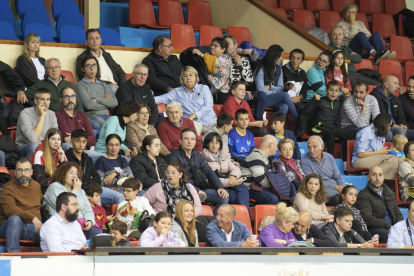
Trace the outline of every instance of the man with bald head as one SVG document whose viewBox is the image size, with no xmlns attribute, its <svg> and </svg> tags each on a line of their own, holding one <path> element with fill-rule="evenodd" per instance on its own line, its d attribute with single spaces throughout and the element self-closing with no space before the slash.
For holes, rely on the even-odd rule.
<svg viewBox="0 0 414 276">
<path fill-rule="evenodd" d="M 271 135 L 265 135 L 262 139 L 258 148 L 253 149 L 251 153 L 247 156 L 245 160 L 246 162 L 245 167 L 242 167 L 242 176 L 247 178 L 244 183 L 249 189 L 249 198 L 255 200 L 257 204 L 277 204 L 279 201 L 278 197 L 271 191 L 271 184 L 265 174 L 266 171 L 270 171 L 271 169 L 268 158 L 275 155 L 277 148 L 277 140 L 275 136 Z M 253 181 L 256 185 L 251 185 Z"/>
<path fill-rule="evenodd" d="M 323 179 L 326 191 L 328 196 L 327 206 L 335 206 L 339 204 L 341 200 L 339 195 L 345 185 L 345 183 L 337 166 L 334 157 L 330 154 L 324 151 L 324 143 L 321 137 L 314 135 L 309 138 L 307 142 L 308 148 L 308 153 L 302 157 L 301 162 L 301 166 L 303 171 L 306 175 L 310 173 L 318 173 Z"/>
<path fill-rule="evenodd" d="M 294 224 L 294 228 L 292 229 L 292 233 L 298 241 L 305 241 L 313 244 L 318 247 L 333 247 L 334 245 L 332 241 L 328 238 L 325 235 L 317 226 L 311 224 L 312 220 L 312 214 L 306 210 L 302 210 L 299 214 L 299 220 Z"/>
<path fill-rule="evenodd" d="M 369 232 L 373 235 L 378 234 L 380 243 L 387 243 L 388 236 L 389 232 L 394 224 L 404 219 L 396 202 L 396 197 L 393 191 L 386 185 L 384 185 L 384 174 L 382 168 L 378 166 L 374 166 L 369 171 L 369 181 L 366 188 L 365 188 L 358 193 L 357 201 L 355 207 L 361 211 L 361 215 L 368 227 Z"/>
</svg>

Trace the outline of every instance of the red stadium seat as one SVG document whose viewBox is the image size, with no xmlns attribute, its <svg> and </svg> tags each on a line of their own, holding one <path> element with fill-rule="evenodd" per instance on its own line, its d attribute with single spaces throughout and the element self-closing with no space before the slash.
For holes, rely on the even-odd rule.
<svg viewBox="0 0 414 276">
<path fill-rule="evenodd" d="M 407 0 L 385 0 L 385 13 L 389 14 L 394 15 L 398 13 L 402 10 L 407 8 L 406 1 Z"/>
<path fill-rule="evenodd" d="M 201 25 L 203 25 L 212 26 L 213 24 L 212 16 L 211 12 L 210 3 L 206 1 L 189 1 L 188 4 L 188 23 L 186 24 L 192 25 L 194 30 L 199 30 Z"/>
<path fill-rule="evenodd" d="M 166 106 L 163 104 L 158 104 L 157 106 L 159 113 L 163 113 L 166 112 Z"/>
<path fill-rule="evenodd" d="M 172 45 L 173 43 L 175 49 L 179 49 L 184 50 L 190 47 L 195 47 L 196 45 L 194 31 L 191 25 L 183 24 L 172 24 L 171 27 L 171 37 Z"/>
<path fill-rule="evenodd" d="M 351 3 L 355 3 L 355 1 L 353 0 L 333 0 L 332 3 L 333 5 L 333 9 L 331 10 L 335 11 L 342 12 L 344 7 L 346 6 L 344 5 Z"/>
<path fill-rule="evenodd" d="M 159 14 L 158 19 L 159 25 L 169 27 L 173 24 L 185 24 L 184 19 L 183 11 L 182 9 L 181 2 L 172 0 L 165 0 L 159 2 L 159 11 L 158 9 Z"/>
<path fill-rule="evenodd" d="M 221 104 L 214 104 L 213 107 L 213 109 L 217 117 L 219 115 L 223 105 Z"/>
<path fill-rule="evenodd" d="M 409 61 L 405 62 L 405 82 L 407 85 L 409 77 L 414 75 L 414 61 Z"/>
<path fill-rule="evenodd" d="M 278 8 L 277 0 L 259 0 L 271 8 Z"/>
<path fill-rule="evenodd" d="M 355 141 L 353 140 L 348 140 L 347 143 L 347 172 L 360 172 L 367 171 L 370 169 L 368 168 L 354 168 L 351 166 L 352 156 L 353 154 Z"/>
<path fill-rule="evenodd" d="M 306 8 L 307 10 L 318 11 L 325 10 L 323 11 L 328 11 L 332 10 L 330 8 L 329 1 L 327 0 L 307 0 L 306 3 Z"/>
<path fill-rule="evenodd" d="M 286 18 L 288 18 L 286 12 L 283 8 L 272 8 L 273 10 L 274 11 L 279 14 Z"/>
<path fill-rule="evenodd" d="M 400 190 L 400 181 L 398 173 L 395 173 L 395 192 L 397 205 L 406 205 L 410 204 L 410 201 L 405 201 L 401 200 L 401 193 L 399 193 L 403 191 L 404 190 Z"/>
<path fill-rule="evenodd" d="M 126 80 L 128 80 L 134 75 L 132 73 L 126 73 Z"/>
<path fill-rule="evenodd" d="M 364 13 L 370 14 L 375 13 L 383 13 L 382 0 L 359 0 L 359 10 Z"/>
<path fill-rule="evenodd" d="M 114 204 L 113 206 L 112 204 L 112 214 L 113 214 L 117 213 L 118 204 Z"/>
<path fill-rule="evenodd" d="M 390 43 L 390 51 L 395 51 L 397 55 L 396 54 L 396 59 L 401 60 L 408 60 L 413 59 L 413 54 L 412 45 L 410 40 L 408 37 L 398 36 L 391 36 Z"/>
<path fill-rule="evenodd" d="M 312 11 L 307 10 L 303 10 L 295 9 L 293 12 L 293 23 L 294 23 L 302 28 L 307 31 L 308 29 L 316 27 L 315 20 Z"/>
<path fill-rule="evenodd" d="M 155 17 L 154 10 L 151 0 L 129 0 L 129 26 L 133 27 L 136 26 L 145 26 L 153 28 L 166 28 L 159 25 L 156 21 Z"/>
<path fill-rule="evenodd" d="M 255 207 L 255 211 L 254 230 L 254 234 L 259 234 L 258 232 L 258 228 L 260 224 L 262 219 L 267 216 L 275 216 L 276 212 L 276 205 L 256 205 Z"/>
<path fill-rule="evenodd" d="M 255 144 L 255 148 L 259 148 L 262 138 L 263 137 L 254 137 Z"/>
<path fill-rule="evenodd" d="M 280 0 L 280 7 L 288 10 L 299 9 L 304 9 L 303 3 L 302 0 Z"/>
<path fill-rule="evenodd" d="M 319 14 L 319 28 L 323 29 L 324 30 L 329 34 L 331 30 L 337 23 L 341 21 L 341 17 L 337 11 L 320 11 Z"/>
<path fill-rule="evenodd" d="M 235 220 L 237 220 L 244 223 L 251 233 L 252 233 L 252 226 L 248 210 L 247 210 L 246 206 L 242 205 L 231 205 L 236 209 L 236 213 Z"/>
<path fill-rule="evenodd" d="M 356 18 L 356 20 L 363 22 L 365 26 L 369 31 L 370 29 L 369 23 L 367 17 L 365 13 L 357 13 Z"/>
<path fill-rule="evenodd" d="M 380 60 L 379 66 L 379 70 L 378 70 L 382 77 L 382 79 L 389 75 L 393 75 L 397 77 L 399 81 L 399 85 L 403 85 L 405 83 L 404 82 L 401 65 L 399 61 L 395 60 Z"/>
<path fill-rule="evenodd" d="M 201 216 L 214 216 L 212 209 L 209 205 L 202 205 L 202 211 Z"/>
<path fill-rule="evenodd" d="M 9 103 L 14 99 L 10 97 L 5 97 L 6 102 Z"/>
<path fill-rule="evenodd" d="M 356 70 L 363 69 L 369 69 L 373 70 L 373 68 L 372 61 L 368 59 L 361 59 L 363 60 L 359 63 L 358 64 L 354 63 L 354 67 L 355 65 Z"/>
<path fill-rule="evenodd" d="M 387 14 L 383 14 L 377 13 L 378 14 L 373 14 L 372 33 L 376 32 L 380 33 L 382 37 L 390 37 L 393 35 L 397 35 L 394 20 L 392 15 Z"/>
<path fill-rule="evenodd" d="M 74 77 L 71 71 L 63 70 L 61 70 L 61 75 L 65 77 L 65 80 L 71 82 L 74 86 L 76 85 L 74 79 Z"/>
<path fill-rule="evenodd" d="M 9 172 L 7 168 L 5 167 L 0 167 L 0 173 L 10 174 L 9 173 Z"/>
<path fill-rule="evenodd" d="M 229 26 L 228 29 L 228 34 L 234 36 L 239 45 L 242 41 L 247 41 L 252 42 L 251 35 L 249 29 L 245 27 L 239 27 Z"/>
<path fill-rule="evenodd" d="M 199 42 L 199 46 L 207 46 L 211 44 L 213 38 L 218 37 L 223 37 L 221 28 L 217 26 L 207 26 L 204 25 L 200 26 Z"/>
</svg>

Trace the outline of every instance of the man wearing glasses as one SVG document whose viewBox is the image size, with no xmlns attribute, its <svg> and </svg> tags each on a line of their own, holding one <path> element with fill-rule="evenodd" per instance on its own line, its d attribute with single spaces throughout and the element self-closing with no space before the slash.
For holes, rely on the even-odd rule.
<svg viewBox="0 0 414 276">
<path fill-rule="evenodd" d="M 146 82 L 148 77 L 148 67 L 143 64 L 136 64 L 133 69 L 133 74 L 132 78 L 122 84 L 117 91 L 116 96 L 119 104 L 129 100 L 135 101 L 138 104 L 144 104 L 149 106 L 151 111 L 148 123 L 154 127 L 157 123 L 159 118 L 159 114 L 157 106 L 155 102 L 153 93 L 150 87 Z"/>
<path fill-rule="evenodd" d="M 151 88 L 154 92 L 156 96 L 164 94 L 167 92 L 172 90 L 177 87 L 181 86 L 180 79 L 181 71 L 183 67 L 182 63 L 178 60 L 177 56 L 171 54 L 173 49 L 173 46 L 170 39 L 164 36 L 159 36 L 154 39 L 152 52 L 148 56 L 144 58 L 143 63 L 147 66 L 149 70 L 149 74 L 147 82 Z"/>
<path fill-rule="evenodd" d="M 0 199 L 0 237 L 6 239 L 6 248 L 7 252 L 20 252 L 20 247 L 19 240 L 32 240 L 39 242 L 39 232 L 42 226 L 41 209 L 41 205 L 43 197 L 41 192 L 41 188 L 39 183 L 31 179 L 32 171 L 32 166 L 27 158 L 20 158 L 16 164 L 15 177 L 10 181 L 4 184 Z"/>
<path fill-rule="evenodd" d="M 68 87 L 75 89 L 74 85 L 71 82 L 64 80 L 64 76 L 61 75 L 61 64 L 58 58 L 51 58 L 46 61 L 45 67 L 46 71 L 46 77 L 42 80 L 35 83 L 34 85 L 27 89 L 26 93 L 28 100 L 33 100 L 36 92 L 39 88 L 46 88 L 51 94 L 50 105 L 49 109 L 56 112 L 63 106 L 60 100 L 60 91 L 65 88 Z M 83 106 L 79 99 L 74 99 L 76 100 L 75 105 L 75 110 L 83 111 Z"/>
</svg>

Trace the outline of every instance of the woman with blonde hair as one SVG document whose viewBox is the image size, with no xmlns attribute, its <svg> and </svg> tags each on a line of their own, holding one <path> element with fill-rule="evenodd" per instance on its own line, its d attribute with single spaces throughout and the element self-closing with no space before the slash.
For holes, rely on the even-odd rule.
<svg viewBox="0 0 414 276">
<path fill-rule="evenodd" d="M 198 247 L 198 235 L 196 227 L 196 223 L 194 205 L 193 203 L 187 200 L 180 200 L 176 205 L 175 213 L 175 217 L 172 222 L 171 231 L 175 233 L 179 233 L 181 239 L 185 242 L 187 247 Z"/>
<path fill-rule="evenodd" d="M 259 236 L 259 240 L 261 245 L 265 247 L 286 247 L 292 243 L 296 242 L 297 240 L 294 236 L 291 231 L 294 227 L 294 223 L 299 220 L 299 215 L 297 211 L 292 207 L 288 207 L 283 201 L 277 204 L 276 208 L 275 223 L 264 227 Z"/>
<path fill-rule="evenodd" d="M 23 54 L 19 56 L 16 62 L 16 72 L 21 78 L 25 84 L 27 88 L 31 87 L 35 83 L 40 80 L 43 80 L 45 75 L 45 59 L 39 56 L 40 46 L 40 36 L 35 33 L 29 33 L 26 37 L 24 41 L 23 48 Z"/>
</svg>

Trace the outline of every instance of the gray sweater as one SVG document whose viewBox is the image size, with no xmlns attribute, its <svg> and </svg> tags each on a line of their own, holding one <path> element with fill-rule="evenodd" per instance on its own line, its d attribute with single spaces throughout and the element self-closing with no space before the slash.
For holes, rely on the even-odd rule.
<svg viewBox="0 0 414 276">
<path fill-rule="evenodd" d="M 345 101 L 342 108 L 341 127 L 344 128 L 348 126 L 354 126 L 363 128 L 371 124 L 371 120 L 375 120 L 375 118 L 380 112 L 379 108 L 378 103 L 375 97 L 370 95 L 367 95 L 364 102 L 365 104 L 365 113 L 361 115 L 361 105 L 356 104 L 354 94 Z"/>
<path fill-rule="evenodd" d="M 86 77 L 77 83 L 76 88 L 77 91 L 85 111 L 86 115 L 93 115 L 98 114 L 109 115 L 109 108 L 114 108 L 119 104 L 116 97 L 107 84 L 97 79 L 95 83 L 91 82 Z M 104 98 L 108 94 L 113 96 L 110 98 Z M 96 99 L 96 102 L 92 101 L 92 99 Z"/>
<path fill-rule="evenodd" d="M 58 128 L 57 119 L 54 112 L 48 109 L 44 122 L 40 137 L 33 130 L 39 121 L 39 117 L 35 111 L 35 107 L 31 107 L 23 110 L 20 114 L 18 120 L 16 134 L 16 144 L 20 147 L 31 143 L 37 140 L 42 141 L 45 136 L 47 131 L 51 128 Z"/>
</svg>

